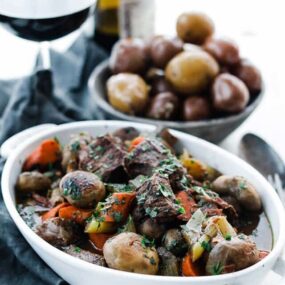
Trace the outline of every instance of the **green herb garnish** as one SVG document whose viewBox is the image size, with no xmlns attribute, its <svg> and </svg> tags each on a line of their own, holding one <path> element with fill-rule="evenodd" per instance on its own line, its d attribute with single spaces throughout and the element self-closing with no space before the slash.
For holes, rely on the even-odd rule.
<svg viewBox="0 0 285 285">
<path fill-rule="evenodd" d="M 156 217 L 158 213 L 158 209 L 156 208 L 150 209 L 152 208 L 146 208 L 145 210 L 146 214 L 148 214 L 151 218 L 155 218 Z"/>
<path fill-rule="evenodd" d="M 202 241 L 201 245 L 206 251 L 210 252 L 212 248 L 210 243 L 205 241 Z"/>
<path fill-rule="evenodd" d="M 214 275 L 219 275 L 223 272 L 224 268 L 224 267 L 221 262 L 219 262 L 213 266 L 212 269 L 211 273 Z"/>
<path fill-rule="evenodd" d="M 145 249 L 147 247 L 151 247 L 155 246 L 155 240 L 153 239 L 149 239 L 145 236 L 143 236 L 142 241 L 141 240 L 142 245 Z"/>
</svg>

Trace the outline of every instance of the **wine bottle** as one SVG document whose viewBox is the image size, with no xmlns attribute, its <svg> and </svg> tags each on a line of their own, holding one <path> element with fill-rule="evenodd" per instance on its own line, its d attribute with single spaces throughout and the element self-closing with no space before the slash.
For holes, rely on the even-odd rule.
<svg viewBox="0 0 285 285">
<path fill-rule="evenodd" d="M 108 51 L 110 51 L 115 42 L 119 39 L 119 25 L 118 12 L 119 8 L 120 0 L 98 0 L 96 9 L 95 14 L 95 31 L 94 38 L 97 44 L 98 44 Z"/>
</svg>

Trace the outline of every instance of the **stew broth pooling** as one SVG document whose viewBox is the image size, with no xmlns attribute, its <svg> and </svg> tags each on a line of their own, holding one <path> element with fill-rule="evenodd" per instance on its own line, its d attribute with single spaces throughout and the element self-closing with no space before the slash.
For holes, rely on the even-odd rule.
<svg viewBox="0 0 285 285">
<path fill-rule="evenodd" d="M 185 150 L 178 155 L 173 148 L 174 139 L 167 131 L 162 135 L 150 135 L 140 134 L 136 129 L 129 127 L 98 137 L 93 137 L 85 132 L 73 136 L 67 145 L 61 146 L 59 141 L 55 138 L 45 140 L 27 157 L 16 185 L 18 200 L 18 211 L 27 224 L 41 237 L 52 245 L 71 255 L 100 266 L 131 272 L 156 275 L 175 276 L 198 276 L 223 274 L 240 270 L 256 263 L 266 256 L 271 248 L 272 238 L 268 222 L 263 212 L 260 197 L 253 185 L 243 177 L 224 175 L 191 155 Z M 259 227 L 263 230 L 261 239 L 258 234 Z"/>
</svg>

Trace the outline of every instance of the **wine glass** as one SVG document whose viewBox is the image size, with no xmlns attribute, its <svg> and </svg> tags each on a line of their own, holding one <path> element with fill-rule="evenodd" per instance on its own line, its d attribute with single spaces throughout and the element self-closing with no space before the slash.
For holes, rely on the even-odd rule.
<svg viewBox="0 0 285 285">
<path fill-rule="evenodd" d="M 63 37 L 78 29 L 86 20 L 95 7 L 97 0 L 0 0 L 0 23 L 8 30 L 18 36 L 25 39 L 40 42 L 40 47 L 42 58 L 43 67 L 46 69 L 50 69 L 50 55 L 49 53 L 50 41 Z"/>
</svg>

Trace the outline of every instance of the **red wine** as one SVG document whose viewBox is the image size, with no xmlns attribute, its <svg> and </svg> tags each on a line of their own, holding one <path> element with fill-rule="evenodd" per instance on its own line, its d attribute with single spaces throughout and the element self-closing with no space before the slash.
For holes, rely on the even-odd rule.
<svg viewBox="0 0 285 285">
<path fill-rule="evenodd" d="M 34 41 L 49 41 L 57 39 L 62 37 L 74 31 L 80 27 L 84 23 L 87 18 L 89 14 L 89 8 L 85 8 L 85 9 L 75 13 L 58 17 L 38 19 L 28 19 L 24 18 L 12 17 L 0 14 L 0 22 L 6 29 L 20 37 L 26 39 Z"/>
</svg>

